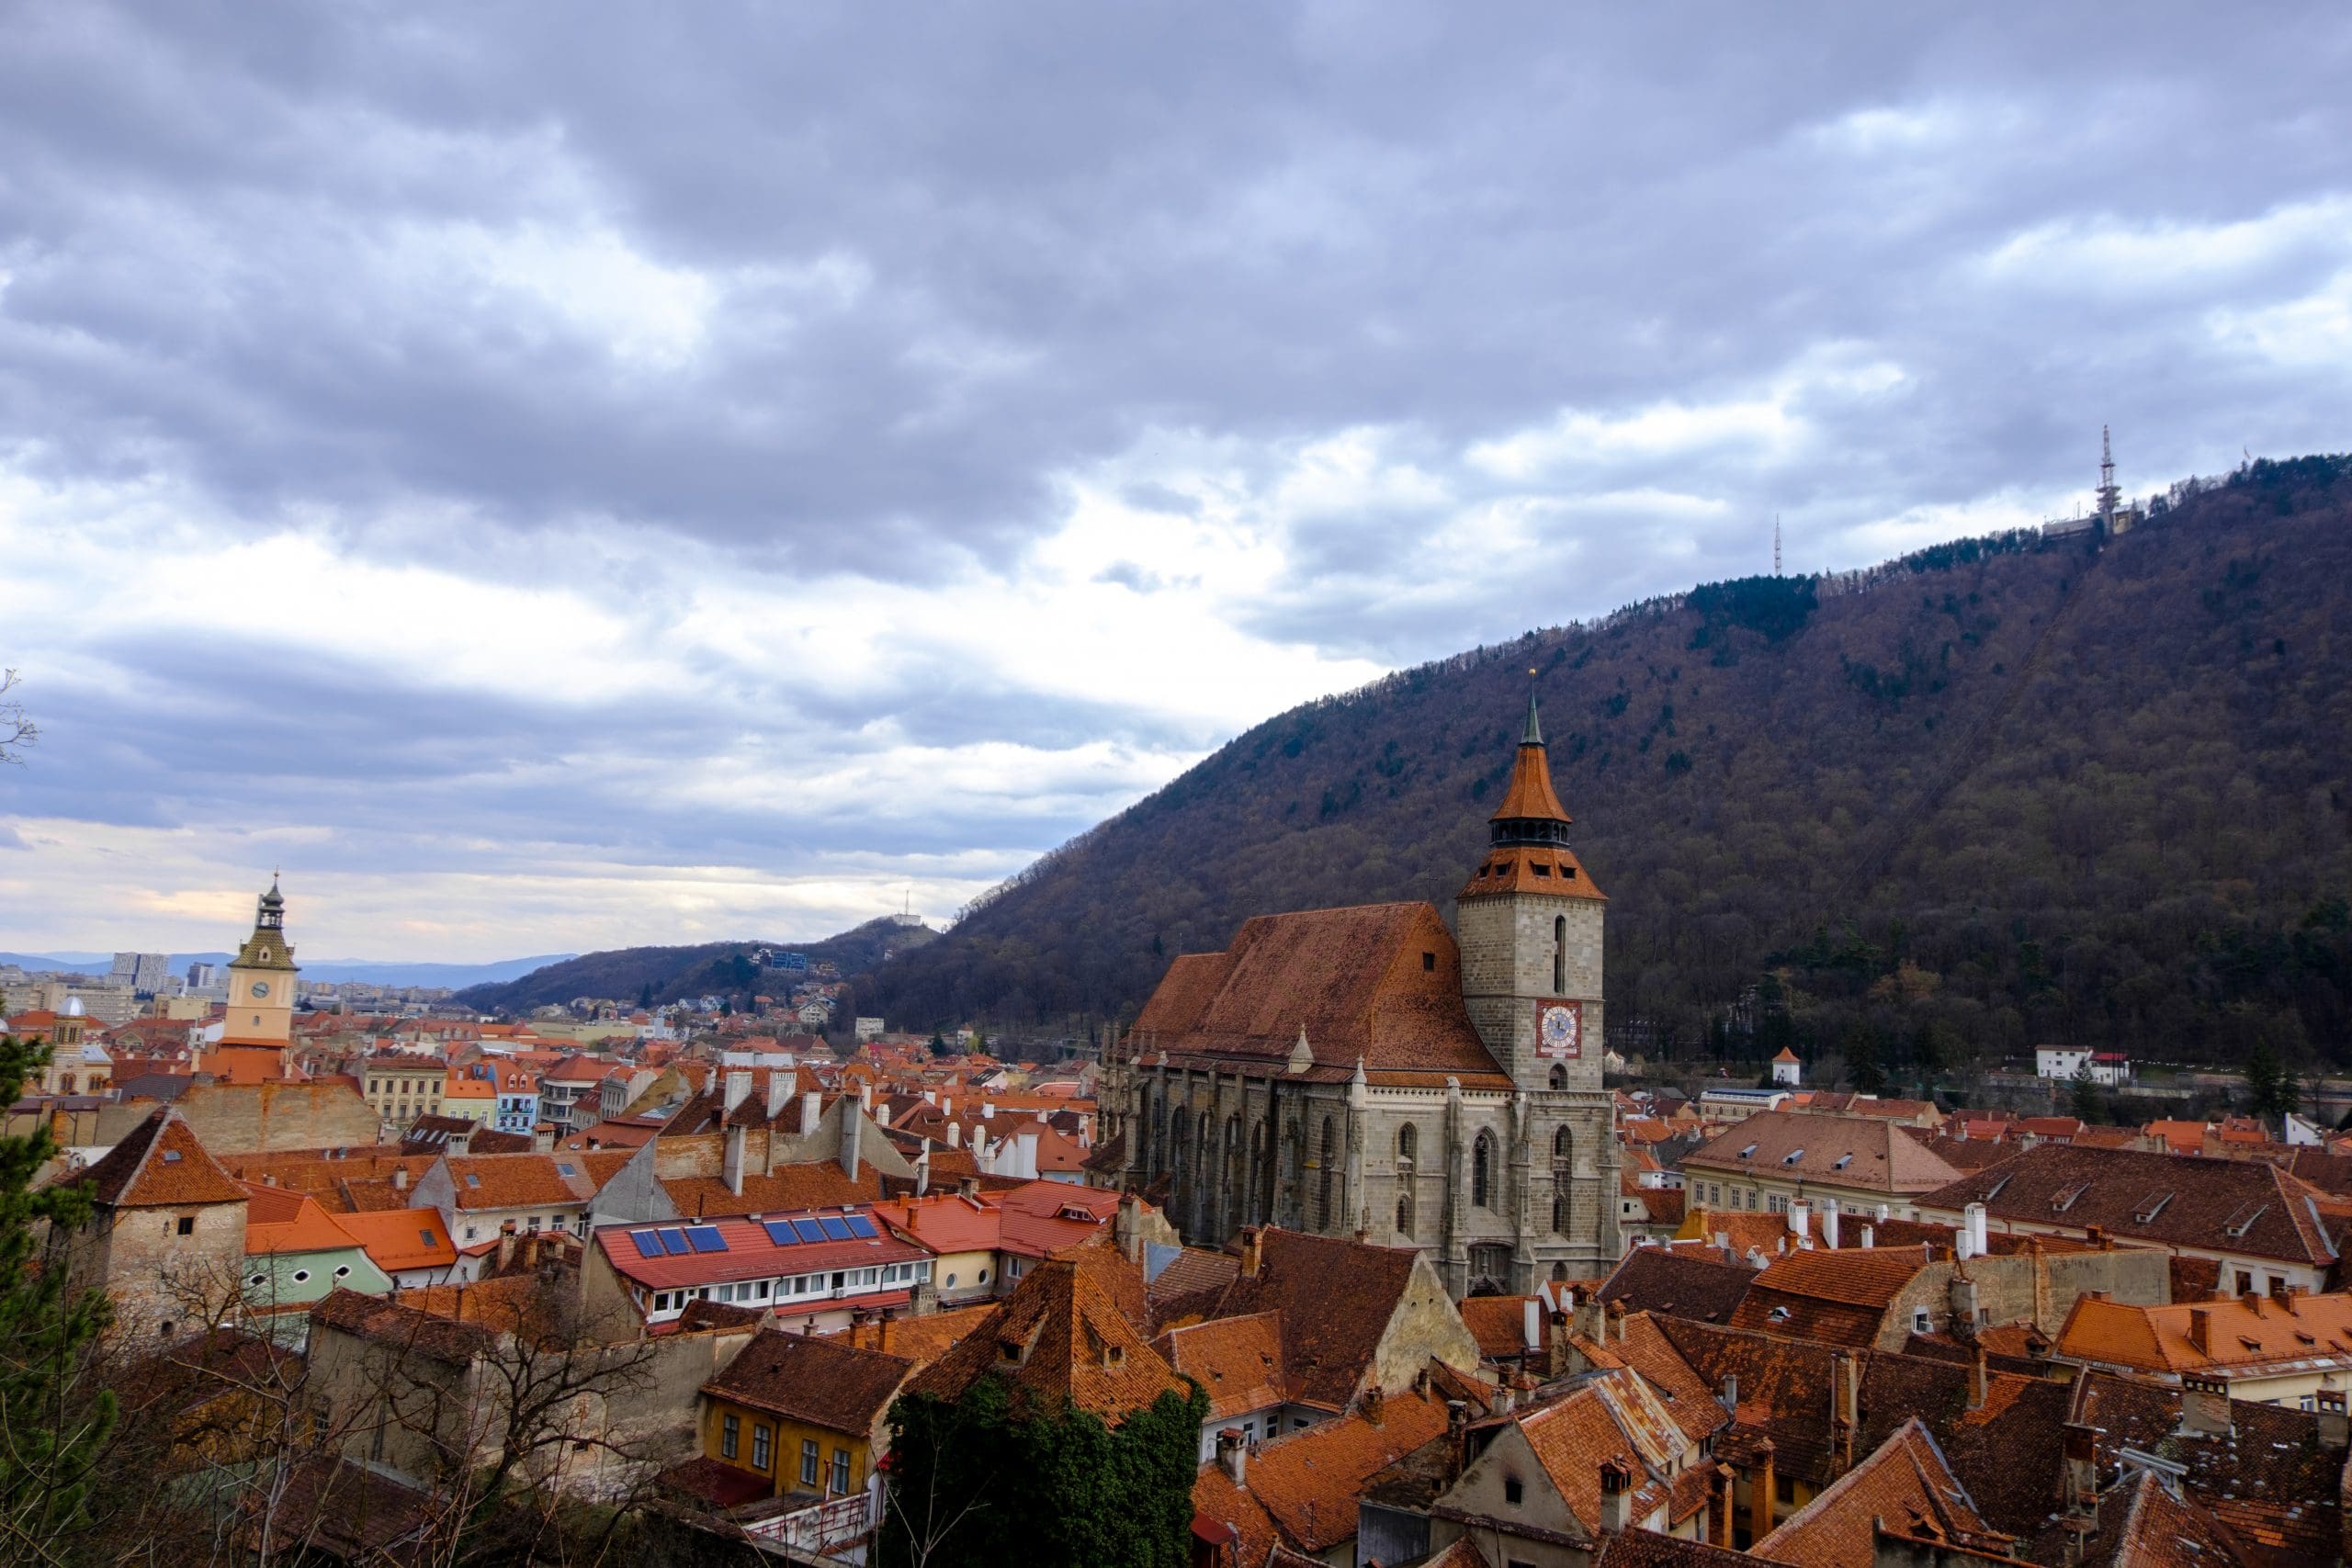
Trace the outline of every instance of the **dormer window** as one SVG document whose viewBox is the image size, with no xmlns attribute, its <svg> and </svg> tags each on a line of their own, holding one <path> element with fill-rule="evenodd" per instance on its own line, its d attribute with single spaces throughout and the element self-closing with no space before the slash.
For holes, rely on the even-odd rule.
<svg viewBox="0 0 2352 1568">
<path fill-rule="evenodd" d="M 2153 1222 L 2172 1200 L 2174 1193 L 2168 1190 L 2150 1194 L 2143 1200 L 2134 1212 L 2134 1220 L 2136 1224 L 2145 1224 Z"/>
<path fill-rule="evenodd" d="M 2053 1212 L 2066 1212 L 2087 1190 L 2090 1184 L 2086 1181 L 2070 1184 L 2052 1196 L 2051 1206 Z"/>
<path fill-rule="evenodd" d="M 1804 1147 L 1799 1147 L 1782 1157 L 1781 1163 L 1785 1167 L 1793 1166 L 1803 1157 L 1804 1151 Z"/>
<path fill-rule="evenodd" d="M 2267 1208 L 2267 1203 L 2249 1203 L 2233 1212 L 2225 1222 L 2225 1233 L 2235 1239 L 2244 1237 Z"/>
<path fill-rule="evenodd" d="M 1833 1164 L 1833 1168 L 1840 1170 L 1847 1168 L 1853 1157 L 1851 1152 L 1840 1156 Z"/>
<path fill-rule="evenodd" d="M 1744 1160 L 1751 1157 L 1758 1145 L 1755 1144 L 1750 1144 L 1740 1150 L 1737 1157 Z"/>
</svg>

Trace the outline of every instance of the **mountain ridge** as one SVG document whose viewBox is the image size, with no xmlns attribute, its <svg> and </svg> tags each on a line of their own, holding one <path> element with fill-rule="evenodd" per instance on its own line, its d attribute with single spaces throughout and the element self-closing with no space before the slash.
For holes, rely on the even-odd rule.
<svg viewBox="0 0 2352 1568">
<path fill-rule="evenodd" d="M 860 1007 L 919 1027 L 974 1016 L 1013 1028 L 1133 1009 L 1174 953 L 1221 947 L 1250 913 L 1413 897 L 1446 907 L 1476 854 L 1531 684 L 1543 701 L 1555 770 L 1594 877 L 1615 897 L 1608 954 L 1612 1026 L 1634 1049 L 1747 1056 L 1764 1036 L 1900 1062 L 2023 1051 L 2044 1036 L 2214 1055 L 2345 1054 L 2352 955 L 2346 945 L 2352 704 L 2336 628 L 2352 624 L 2352 458 L 2313 457 L 2179 485 L 2112 542 L 2026 531 L 1937 546 L 1855 573 L 1718 582 L 1411 669 L 1258 724 L 1146 800 L 1080 835 L 974 903 L 942 942 L 871 978 Z"/>
</svg>

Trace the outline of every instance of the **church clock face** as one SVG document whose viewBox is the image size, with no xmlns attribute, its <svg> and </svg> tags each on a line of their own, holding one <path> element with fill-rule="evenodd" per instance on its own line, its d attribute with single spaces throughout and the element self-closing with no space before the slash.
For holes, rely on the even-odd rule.
<svg viewBox="0 0 2352 1568">
<path fill-rule="evenodd" d="M 1538 1055 L 1552 1059 L 1579 1059 L 1581 1055 L 1581 1002 L 1573 1000 L 1546 999 L 1536 1003 L 1536 1051 Z"/>
<path fill-rule="evenodd" d="M 251 994 L 255 998 L 265 998 L 268 996 L 270 988 L 268 982 L 254 982 L 251 987 Z"/>
</svg>

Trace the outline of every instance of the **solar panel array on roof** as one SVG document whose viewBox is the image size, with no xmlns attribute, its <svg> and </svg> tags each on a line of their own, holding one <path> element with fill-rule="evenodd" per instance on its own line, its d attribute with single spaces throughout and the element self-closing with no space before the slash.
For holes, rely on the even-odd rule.
<svg viewBox="0 0 2352 1568">
<path fill-rule="evenodd" d="M 697 1225 L 685 1228 L 684 1235 L 695 1252 L 728 1251 L 727 1244 L 718 1228 L 711 1225 Z"/>
<path fill-rule="evenodd" d="M 862 1239 L 878 1239 L 878 1233 L 871 1219 L 862 1214 L 846 1215 L 846 1224 L 854 1235 Z"/>
<path fill-rule="evenodd" d="M 630 1236 L 641 1258 L 657 1258 L 663 1256 L 663 1250 L 654 1234 L 650 1232 L 631 1232 Z"/>
<path fill-rule="evenodd" d="M 662 1228 L 656 1232 L 666 1253 L 673 1255 L 684 1255 L 690 1248 L 682 1232 L 674 1228 Z"/>
<path fill-rule="evenodd" d="M 826 1215 L 820 1220 L 825 1237 L 835 1240 L 852 1240 L 852 1234 L 846 1223 L 842 1219 Z"/>
<path fill-rule="evenodd" d="M 777 1247 L 788 1247 L 797 1245 L 798 1239 L 790 1221 L 772 1220 L 763 1222 L 763 1227 L 771 1242 Z"/>
<path fill-rule="evenodd" d="M 826 1239 L 826 1234 L 821 1224 L 814 1220 L 796 1220 L 791 1223 L 801 1242 L 820 1242 Z"/>
</svg>

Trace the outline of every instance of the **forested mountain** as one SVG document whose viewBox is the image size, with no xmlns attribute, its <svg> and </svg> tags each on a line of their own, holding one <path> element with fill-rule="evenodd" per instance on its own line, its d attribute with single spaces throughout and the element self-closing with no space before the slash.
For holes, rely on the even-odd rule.
<svg viewBox="0 0 2352 1568">
<path fill-rule="evenodd" d="M 1295 708 L 1251 729 L 1148 799 L 1051 854 L 973 909 L 943 939 L 871 977 L 860 1007 L 918 1028 L 975 1015 L 1006 1026 L 1133 1011 L 1175 953 L 1222 947 L 1250 913 L 1398 898 L 1450 902 L 1479 852 L 1532 687 L 1542 702 L 1555 772 L 1583 862 L 1611 899 L 1607 964 L 1612 1036 L 1650 1055 L 1754 1056 L 1790 1038 L 1883 1057 L 1993 1055 L 2054 1041 L 2121 1045 L 2163 1058 L 2234 1061 L 2261 1042 L 2291 1059 L 2346 1064 L 2352 1039 L 2352 458 L 2303 458 L 2176 487 L 2140 525 L 2107 543 L 2025 533 L 1944 545 L 1860 574 L 1734 581 L 1399 673 L 1359 693 Z"/>
<path fill-rule="evenodd" d="M 935 931 L 882 917 L 820 942 L 803 943 L 738 941 L 684 946 L 606 950 L 552 964 L 504 984 L 478 986 L 458 994 L 461 1003 L 488 1011 L 514 1012 L 583 998 L 649 1001 L 657 1005 L 710 993 L 743 1004 L 752 994 L 781 992 L 804 975 L 762 975 L 751 956 L 761 948 L 801 953 L 813 964 L 831 961 L 844 976 L 875 968 L 938 937 Z"/>
</svg>

